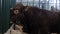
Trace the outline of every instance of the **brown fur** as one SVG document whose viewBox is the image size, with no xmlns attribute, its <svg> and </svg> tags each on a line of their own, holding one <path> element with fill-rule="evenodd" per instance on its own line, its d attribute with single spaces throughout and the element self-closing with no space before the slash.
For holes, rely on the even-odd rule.
<svg viewBox="0 0 60 34">
<path fill-rule="evenodd" d="M 25 31 L 28 32 L 29 34 L 48 34 L 48 32 L 52 31 L 53 32 L 55 31 L 55 32 L 59 32 L 55 30 L 55 28 L 58 29 L 56 28 L 59 25 L 59 22 L 58 21 L 60 21 L 58 20 L 59 18 L 58 12 L 49 11 L 44 9 L 40 9 L 36 7 L 31 7 L 31 6 L 23 6 L 23 7 L 21 7 L 20 9 L 17 9 L 22 13 L 19 13 L 23 15 L 24 14 L 22 21 L 23 21 L 23 23 L 21 22 L 23 24 L 24 28 Z M 23 17 L 19 17 L 19 19 Z M 54 30 L 52 30 L 53 28 Z M 20 11 L 21 10 L 21 11 Z M 20 15 L 19 15 L 20 16 Z M 16 23 L 17 24 L 17 23 Z M 56 27 L 55 27 L 56 26 Z"/>
</svg>

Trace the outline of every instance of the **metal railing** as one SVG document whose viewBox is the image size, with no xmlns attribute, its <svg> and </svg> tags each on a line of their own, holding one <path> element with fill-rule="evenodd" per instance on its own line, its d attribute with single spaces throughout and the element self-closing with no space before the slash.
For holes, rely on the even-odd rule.
<svg viewBox="0 0 60 34">
<path fill-rule="evenodd" d="M 25 1 L 21 0 L 20 2 L 23 2 L 21 3 L 25 5 L 36 6 L 43 9 L 51 10 L 51 6 L 55 7 L 54 8 L 54 9 L 58 9 L 59 11 L 60 7 L 60 0 L 30 0 L 32 1 L 27 0 Z M 18 2 L 18 1 L 17 0 L 17 2 Z M 59 1 L 59 2 L 58 3 L 58 1 Z"/>
</svg>

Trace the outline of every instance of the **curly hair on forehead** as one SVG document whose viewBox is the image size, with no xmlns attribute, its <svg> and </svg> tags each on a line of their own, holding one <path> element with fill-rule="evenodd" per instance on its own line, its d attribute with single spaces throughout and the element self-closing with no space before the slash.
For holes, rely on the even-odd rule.
<svg viewBox="0 0 60 34">
<path fill-rule="evenodd" d="M 16 4 L 14 8 L 17 9 L 19 9 L 23 7 L 24 5 L 20 3 L 18 4 Z"/>
</svg>

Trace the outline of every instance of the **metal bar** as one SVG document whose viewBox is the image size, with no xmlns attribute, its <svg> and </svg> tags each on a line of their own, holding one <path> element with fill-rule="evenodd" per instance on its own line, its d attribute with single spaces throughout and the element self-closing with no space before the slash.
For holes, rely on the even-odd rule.
<svg viewBox="0 0 60 34">
<path fill-rule="evenodd" d="M 22 0 L 21 0 L 21 4 L 22 2 Z"/>
<path fill-rule="evenodd" d="M 56 11 L 57 9 L 57 0 L 56 1 Z"/>
<path fill-rule="evenodd" d="M 27 7 L 28 5 L 28 0 L 27 1 Z"/>
<path fill-rule="evenodd" d="M 34 5 L 34 1 L 36 0 L 33 0 L 33 7 Z"/>
<path fill-rule="evenodd" d="M 40 7 L 40 0 L 39 1 L 39 9 Z"/>
</svg>

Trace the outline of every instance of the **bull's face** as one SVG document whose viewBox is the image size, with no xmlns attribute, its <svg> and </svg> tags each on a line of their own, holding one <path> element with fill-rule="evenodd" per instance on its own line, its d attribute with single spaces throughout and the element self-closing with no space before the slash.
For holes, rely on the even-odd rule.
<svg viewBox="0 0 60 34">
<path fill-rule="evenodd" d="M 12 22 L 16 24 L 20 24 L 22 21 L 23 17 L 23 13 L 22 10 L 24 9 L 14 9 L 16 8 L 12 9 L 10 14 L 12 15 L 10 17 L 12 18 L 10 18 Z"/>
<path fill-rule="evenodd" d="M 11 11 L 11 15 L 12 15 L 10 19 L 11 19 L 12 22 L 18 24 L 22 23 L 24 16 L 25 18 L 26 11 L 27 13 L 30 7 L 28 7 L 24 6 L 24 7 L 17 8 L 17 7 L 12 9 Z"/>
</svg>

